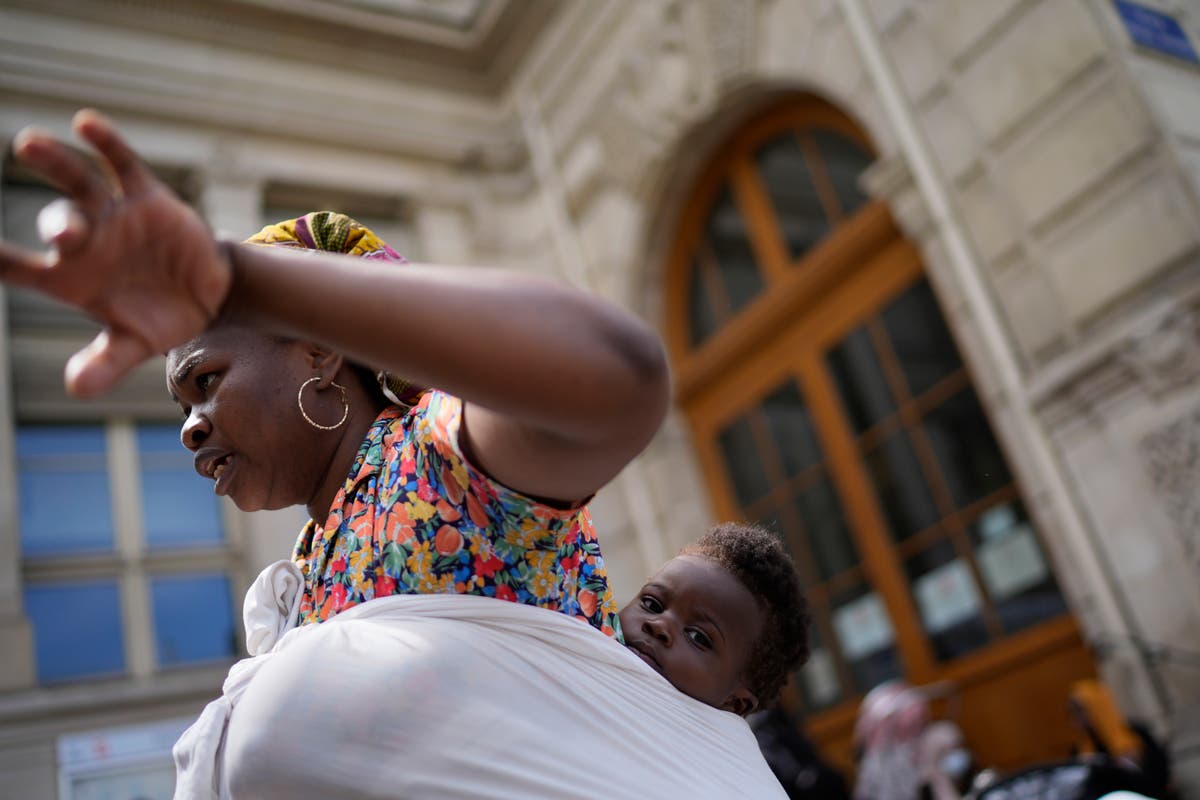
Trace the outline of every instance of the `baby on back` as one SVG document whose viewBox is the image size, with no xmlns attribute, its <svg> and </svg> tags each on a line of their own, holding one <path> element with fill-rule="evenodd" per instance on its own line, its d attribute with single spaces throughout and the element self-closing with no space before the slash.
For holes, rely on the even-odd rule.
<svg viewBox="0 0 1200 800">
<path fill-rule="evenodd" d="M 775 703 L 789 675 L 803 665 L 808 656 L 808 614 L 795 566 L 778 537 L 757 526 L 723 522 L 664 565 L 619 613 L 625 644 L 680 691 L 711 706 L 743 716 Z"/>
</svg>

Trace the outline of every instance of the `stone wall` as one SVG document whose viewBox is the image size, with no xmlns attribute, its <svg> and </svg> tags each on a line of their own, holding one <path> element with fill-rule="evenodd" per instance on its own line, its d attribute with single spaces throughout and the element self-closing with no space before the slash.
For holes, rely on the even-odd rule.
<svg viewBox="0 0 1200 800">
<path fill-rule="evenodd" d="M 1194 302 L 1200 270 L 1200 223 L 1196 189 L 1200 80 L 1196 68 L 1135 51 L 1106 0 L 998 0 L 991 2 L 872 0 L 865 4 L 901 91 L 898 100 L 912 114 L 952 208 L 946 218 L 934 217 L 847 26 L 846 2 L 763 0 L 752 3 L 593 3 L 557 35 L 587 44 L 572 50 L 549 43 L 531 59 L 522 89 L 537 96 L 595 285 L 625 287 L 624 302 L 661 323 L 662 264 L 687 185 L 711 148 L 748 112 L 784 91 L 816 91 L 861 120 L 882 156 L 866 183 L 886 200 L 926 256 L 927 267 L 1003 443 L 1047 538 L 1061 583 L 1128 709 L 1170 732 L 1183 752 L 1194 746 L 1182 723 L 1200 690 L 1200 671 L 1176 661 L 1165 647 L 1200 643 L 1200 565 L 1196 558 L 1194 482 L 1198 398 Z M 692 498 L 702 495 L 685 432 L 676 423 L 641 458 L 662 536 L 673 545 L 697 534 L 707 516 Z M 957 226 L 967 245 L 965 269 L 946 247 L 949 226 Z M 1195 31 L 1196 21 L 1182 6 L 1161 5 Z M 997 337 L 981 321 L 979 297 L 999 324 Z"/>
<path fill-rule="evenodd" d="M 402 200 L 409 253 L 430 261 L 512 267 L 568 279 L 617 300 L 661 326 L 663 265 L 690 183 L 714 147 L 748 115 L 788 92 L 814 91 L 860 121 L 881 157 L 865 179 L 919 246 L 946 314 L 1049 547 L 1061 584 L 1129 708 L 1163 726 L 1186 719 L 1185 704 L 1200 695 L 1200 672 L 1138 642 L 1200 648 L 1200 591 L 1195 483 L 1200 416 L 1196 309 L 1200 294 L 1200 70 L 1134 49 L 1107 0 L 584 0 L 561 4 L 502 87 L 470 92 L 396 79 L 401 73 L 326 58 L 317 65 L 281 45 L 248 54 L 240 31 L 215 19 L 203 3 L 112 3 L 107 21 L 75 13 L 67 0 L 13 0 L 0 10 L 0 135 L 6 140 L 30 121 L 64 132 L 72 108 L 97 102 L 114 112 L 137 147 L 156 164 L 191 172 L 200 188 L 199 204 L 216 228 L 240 235 L 256 228 L 268 187 L 300 176 L 315 189 L 349 189 Z M 634 466 L 598 495 L 593 507 L 620 599 L 625 600 L 650 570 L 713 521 L 684 421 L 674 415 Z M 950 209 L 938 212 L 894 117 L 897 107 L 910 115 Z M 892 94 L 874 78 L 848 14 L 864 7 L 898 89 Z M 27 630 L 12 616 L 8 575 L 0 575 L 0 649 L 27 653 Z M 61 341 L 21 368 L 58 370 Z M 1195 33 L 1196 9 L 1163 1 L 1155 4 L 1175 14 Z M 12 738 L 0 748 L 0 759 L 36 763 Z M 28 733 L 44 723 L 14 707 L 5 712 Z M 173 41 L 162 31 L 190 25 L 207 33 Z M 1175 729 L 1176 746 L 1195 749 L 1196 733 Z M 268 534 L 282 547 L 291 518 Z M 254 547 L 253 558 L 266 560 L 270 547 Z M 966 252 L 950 247 L 957 231 Z"/>
</svg>

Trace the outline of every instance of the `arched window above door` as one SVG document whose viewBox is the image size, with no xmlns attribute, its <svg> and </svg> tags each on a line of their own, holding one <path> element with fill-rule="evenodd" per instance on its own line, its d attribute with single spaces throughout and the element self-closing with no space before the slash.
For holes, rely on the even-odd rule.
<svg viewBox="0 0 1200 800">
<path fill-rule="evenodd" d="M 869 201 L 858 185 L 858 178 L 874 158 L 868 143 L 844 115 L 814 97 L 748 128 L 709 169 L 702 182 L 704 198 L 695 206 L 701 213 L 685 246 L 690 267 L 689 292 L 689 346 L 698 347 L 757 298 L 781 273 L 802 267 L 808 255 L 825 241 L 831 232 Z"/>
<path fill-rule="evenodd" d="M 1021 683 L 1050 694 L 1092 668 L 1059 590 L 1038 529 L 937 300 L 936 284 L 926 279 L 919 252 L 897 228 L 885 204 L 865 197 L 857 181 L 874 157 L 867 139 L 847 116 L 815 97 L 799 95 L 747 122 L 712 158 L 687 199 L 667 268 L 666 335 L 676 381 L 676 399 L 688 422 L 716 518 L 762 523 L 780 537 L 794 558 L 811 609 L 812 656 L 789 689 L 788 704 L 807 713 L 817 742 L 848 755 L 857 699 L 881 682 L 900 677 L 916 683 L 957 680 L 981 697 L 1004 692 L 1003 713 L 1014 719 L 1041 711 L 1030 695 L 1013 695 L 1009 675 L 1022 672 Z M 1022 752 L 1025 759 L 1056 753 L 1069 733 L 1050 724 Z M 969 730 L 1001 758 L 1014 758 L 984 727 Z"/>
</svg>

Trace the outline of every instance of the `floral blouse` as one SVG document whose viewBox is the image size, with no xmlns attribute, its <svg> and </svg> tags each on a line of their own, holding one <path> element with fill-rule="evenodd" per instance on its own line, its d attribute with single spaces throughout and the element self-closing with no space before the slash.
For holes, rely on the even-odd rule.
<svg viewBox="0 0 1200 800">
<path fill-rule="evenodd" d="M 608 635 L 620 636 L 616 604 L 609 588 L 603 560 L 587 508 L 557 509 L 498 484 L 466 461 L 457 443 L 463 408 L 459 398 L 430 390 L 411 411 L 391 405 L 374 421 L 358 452 L 348 480 L 336 497 L 323 527 L 310 520 L 300 534 L 292 557 L 306 579 L 300 609 L 300 624 L 319 622 L 360 603 L 392 594 L 433 593 L 473 594 L 535 605 L 585 620 Z"/>
</svg>

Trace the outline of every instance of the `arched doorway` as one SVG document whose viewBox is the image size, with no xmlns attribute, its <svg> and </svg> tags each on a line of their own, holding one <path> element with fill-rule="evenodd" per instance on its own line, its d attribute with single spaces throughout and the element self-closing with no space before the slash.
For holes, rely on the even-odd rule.
<svg viewBox="0 0 1200 800">
<path fill-rule="evenodd" d="M 813 657 L 792 683 L 787 703 L 804 712 L 811 735 L 834 761 L 849 765 L 853 717 L 862 694 L 883 680 L 901 677 L 918 684 L 947 682 L 954 714 L 985 763 L 1005 767 L 1066 755 L 1071 741 L 1065 694 L 1070 681 L 1093 674 L 1092 663 L 1063 600 L 1036 531 L 914 248 L 896 227 L 886 207 L 862 194 L 856 179 L 874 159 L 871 143 L 851 118 L 821 99 L 804 94 L 749 119 L 715 154 L 690 193 L 667 264 L 666 336 L 677 378 L 677 398 L 686 415 L 717 517 L 763 521 L 780 534 L 797 560 L 813 614 Z"/>
</svg>

